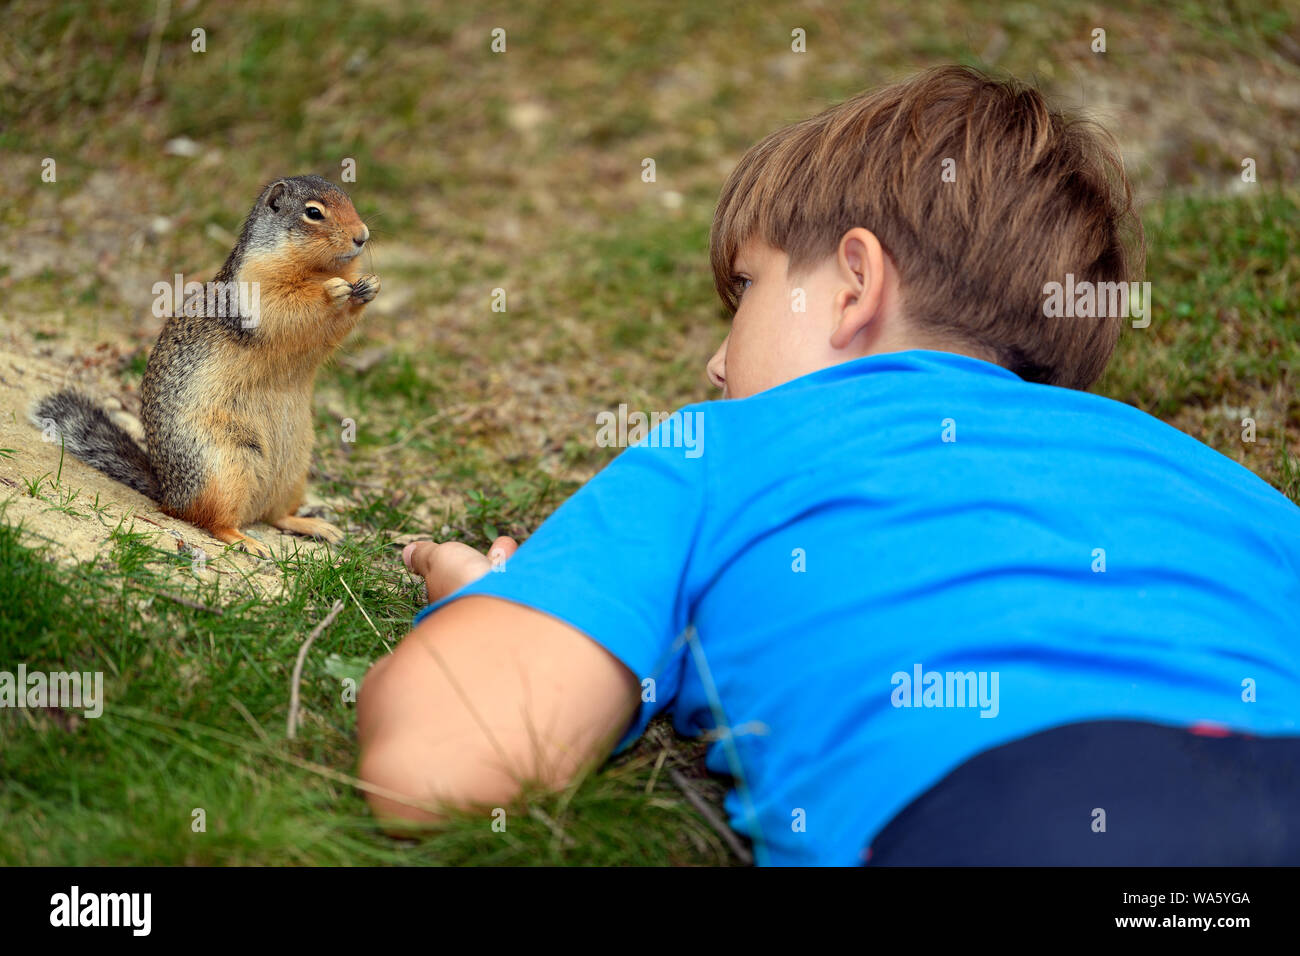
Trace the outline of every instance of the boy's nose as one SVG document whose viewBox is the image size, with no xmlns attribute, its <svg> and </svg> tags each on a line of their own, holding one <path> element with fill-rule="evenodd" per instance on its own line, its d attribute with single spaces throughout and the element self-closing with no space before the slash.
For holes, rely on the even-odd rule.
<svg viewBox="0 0 1300 956">
<path fill-rule="evenodd" d="M 707 364 L 707 372 L 710 382 L 717 388 L 725 388 L 725 364 L 728 336 L 719 347 Z"/>
</svg>

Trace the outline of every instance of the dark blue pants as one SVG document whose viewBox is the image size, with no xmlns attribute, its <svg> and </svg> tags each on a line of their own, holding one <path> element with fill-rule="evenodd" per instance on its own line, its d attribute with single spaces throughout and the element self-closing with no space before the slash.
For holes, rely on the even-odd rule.
<svg viewBox="0 0 1300 956">
<path fill-rule="evenodd" d="M 977 754 L 907 806 L 872 839 L 866 865 L 1130 866 L 1300 865 L 1300 737 L 1253 737 L 1221 731 L 1172 727 L 1136 721 L 1097 721 L 1060 726 Z"/>
</svg>

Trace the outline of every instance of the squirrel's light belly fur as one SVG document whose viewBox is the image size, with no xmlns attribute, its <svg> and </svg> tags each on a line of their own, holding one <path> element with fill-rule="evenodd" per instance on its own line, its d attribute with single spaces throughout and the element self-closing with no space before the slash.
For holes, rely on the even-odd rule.
<svg viewBox="0 0 1300 956">
<path fill-rule="evenodd" d="M 357 323 L 362 309 L 379 291 L 379 277 L 359 274 L 359 253 L 370 235 L 344 192 L 317 176 L 281 179 L 265 187 L 245 222 L 238 242 L 214 282 L 245 285 L 257 307 L 228 315 L 204 302 L 189 302 L 165 323 L 146 368 L 141 392 L 146 448 L 142 450 L 87 397 L 69 390 L 44 398 L 33 407 L 32 418 L 40 426 L 53 421 L 71 453 L 155 499 L 166 512 L 202 526 L 219 538 L 259 554 L 270 552 L 238 529 L 260 518 L 282 529 L 339 541 L 343 533 L 323 520 L 295 515 L 304 495 L 313 437 L 312 396 L 316 371 Z"/>
</svg>

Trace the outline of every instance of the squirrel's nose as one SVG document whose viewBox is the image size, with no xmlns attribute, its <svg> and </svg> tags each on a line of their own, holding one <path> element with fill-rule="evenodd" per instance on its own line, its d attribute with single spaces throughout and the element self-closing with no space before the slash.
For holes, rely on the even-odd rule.
<svg viewBox="0 0 1300 956">
<path fill-rule="evenodd" d="M 354 236 L 353 239 L 354 244 L 358 247 L 362 247 L 368 239 L 369 234 L 368 227 L 362 225 L 362 232 L 360 236 Z"/>
</svg>

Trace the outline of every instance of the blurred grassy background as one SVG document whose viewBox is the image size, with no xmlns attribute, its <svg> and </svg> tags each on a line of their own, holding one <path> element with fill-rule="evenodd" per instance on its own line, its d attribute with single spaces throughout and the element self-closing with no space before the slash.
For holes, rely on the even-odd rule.
<svg viewBox="0 0 1300 956">
<path fill-rule="evenodd" d="M 0 857 L 17 862 L 720 861 L 728 852 L 653 769 L 661 754 L 698 778 L 697 752 L 661 733 L 557 805 L 541 797 L 516 843 L 474 837 L 478 821 L 410 849 L 374 835 L 357 796 L 321 770 L 351 771 L 351 710 L 326 707 L 295 747 L 264 740 L 258 728 L 281 721 L 295 644 L 351 580 L 377 627 L 349 609 L 314 650 L 304 683 L 325 699 L 348 668 L 362 668 L 402 633 L 419 600 L 386 544 L 395 534 L 425 531 L 482 545 L 498 532 L 524 536 L 614 452 L 594 446 L 594 414 L 622 403 L 651 411 L 711 397 L 702 367 L 727 330 L 707 269 L 707 236 L 717 189 L 743 149 L 768 132 L 855 93 L 944 61 L 972 64 L 1032 79 L 1063 105 L 1085 109 L 1117 135 L 1144 206 L 1155 311 L 1151 328 L 1127 331 L 1100 391 L 1166 418 L 1300 498 L 1300 429 L 1296 174 L 1300 171 L 1300 23 L 1284 0 L 1124 4 L 963 2 L 795 3 L 589 3 L 207 2 L 65 4 L 19 0 L 6 4 L 0 61 L 0 334 L 9 348 L 71 361 L 101 343 L 115 344 L 106 378 L 130 406 L 157 330 L 151 285 L 178 272 L 205 279 L 218 269 L 259 187 L 273 177 L 314 171 L 337 181 L 343 160 L 356 160 L 357 182 L 345 184 L 375 238 L 368 265 L 385 283 L 360 332 L 320 379 L 316 487 L 354 537 L 334 564 L 307 557 L 284 567 L 288 598 L 276 609 L 233 603 L 224 618 L 142 596 L 168 583 L 176 561 L 117 534 L 102 561 L 36 593 L 45 560 L 0 536 L 0 582 L 8 574 L 0 660 L 111 660 L 115 695 L 132 706 L 75 732 L 48 718 L 0 715 Z M 199 794 L 227 812 L 223 841 L 189 841 L 188 812 Z M 1242 443 L 1240 419 L 1257 418 L 1259 442 Z M 342 418 L 358 422 L 356 444 L 337 440 Z M 40 181 L 43 158 L 57 160 L 58 183 Z M 1242 158 L 1257 161 L 1258 183 L 1241 182 Z M 1107 53 L 1089 49 L 1095 27 L 1106 29 Z M 807 53 L 791 52 L 793 29 L 806 30 Z M 506 52 L 491 52 L 492 29 L 506 30 Z M 644 158 L 656 160 L 656 183 L 640 180 Z M 206 53 L 191 50 L 193 29 L 206 30 Z M 495 288 L 506 290 L 507 312 L 491 311 Z M 118 835 L 105 845 L 84 836 L 94 830 Z M 239 694 L 220 676 L 235 668 Z"/>
</svg>

